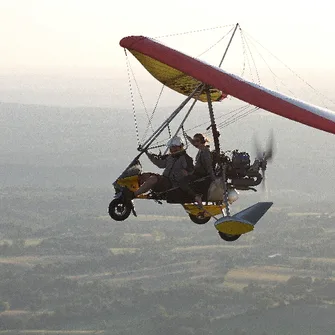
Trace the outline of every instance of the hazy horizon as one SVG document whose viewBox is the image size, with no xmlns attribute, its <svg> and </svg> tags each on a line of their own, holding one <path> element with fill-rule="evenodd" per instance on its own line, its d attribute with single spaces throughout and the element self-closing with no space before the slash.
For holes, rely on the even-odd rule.
<svg viewBox="0 0 335 335">
<path fill-rule="evenodd" d="M 21 0 L 7 1 L 0 2 L 0 18 L 4 29 L 0 30 L 0 101 L 49 105 L 103 107 L 131 107 L 125 54 L 118 42 L 126 35 L 143 35 L 156 38 L 165 44 L 196 57 L 209 49 L 201 58 L 214 65 L 218 64 L 226 47 L 231 29 L 239 21 L 245 39 L 237 32 L 222 67 L 226 70 L 257 82 L 258 74 L 262 84 L 273 89 L 282 82 L 294 90 L 301 99 L 317 104 L 312 91 L 302 92 L 306 87 L 305 81 L 330 99 L 335 98 L 334 85 L 335 71 L 333 64 L 335 50 L 329 42 L 335 29 L 330 20 L 332 11 L 325 5 L 320 8 L 317 4 L 305 3 L 302 10 L 300 4 L 285 0 L 274 12 L 267 2 L 259 0 L 252 4 L 244 0 L 236 4 L 229 4 L 229 16 L 220 11 L 211 11 L 207 17 L 199 6 L 192 6 L 186 0 L 182 3 L 172 0 L 164 8 L 165 20 L 161 20 L 161 12 L 153 0 L 112 4 L 108 1 L 101 0 L 98 5 L 88 0 L 70 2 L 62 0 L 52 3 L 39 0 L 25 1 Z M 130 54 L 129 59 L 145 101 L 149 105 L 154 106 L 161 86 Z M 161 102 L 161 107 L 172 106 L 180 101 L 180 96 L 171 92 Z M 221 8 L 223 3 L 213 1 L 212 8 Z M 305 80 L 300 81 L 284 64 Z M 295 15 L 295 11 L 302 11 L 304 15 Z M 185 18 L 184 10 L 192 14 Z M 188 34 L 179 34 L 190 31 L 198 31 Z M 285 24 L 281 23 L 284 14 Z M 291 11 L 284 10 L 287 5 Z M 142 8 L 149 8 L 144 13 Z M 136 91 L 135 82 L 132 88 Z M 224 36 L 223 40 L 217 43 Z"/>
<path fill-rule="evenodd" d="M 101 107 L 126 108 L 131 109 L 129 80 L 125 77 L 126 70 L 120 70 L 118 74 L 114 74 L 111 70 L 107 71 L 91 69 L 85 72 L 76 71 L 72 73 L 67 72 L 61 73 L 36 73 L 0 74 L 0 102 L 69 107 Z M 276 90 L 285 94 L 305 101 L 309 103 L 335 110 L 335 104 L 329 100 L 335 101 L 335 93 L 333 88 L 331 72 L 310 72 L 304 82 L 293 74 L 289 75 L 280 82 L 278 87 L 273 84 L 273 76 L 264 74 L 261 78 L 261 84 L 268 88 Z M 140 69 L 135 77 L 146 106 L 149 110 L 153 108 L 157 100 L 162 85 L 147 73 L 145 69 Z M 177 105 L 183 100 L 183 96 L 167 88 L 164 91 L 159 103 L 159 107 L 172 107 Z M 133 79 L 132 88 L 135 100 L 135 109 L 144 109 L 139 94 Z M 133 65 L 137 61 L 132 59 Z M 315 90 L 311 89 L 308 85 L 312 86 Z"/>
</svg>

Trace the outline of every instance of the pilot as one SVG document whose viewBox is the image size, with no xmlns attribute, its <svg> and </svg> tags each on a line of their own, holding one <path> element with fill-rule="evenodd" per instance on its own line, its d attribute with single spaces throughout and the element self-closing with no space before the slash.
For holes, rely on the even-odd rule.
<svg viewBox="0 0 335 335">
<path fill-rule="evenodd" d="M 145 193 L 151 189 L 156 192 L 164 192 L 174 187 L 178 187 L 181 180 L 192 173 L 194 168 L 193 159 L 185 152 L 184 145 L 180 137 L 174 136 L 167 144 L 171 154 L 165 155 L 157 155 L 146 152 L 147 155 L 151 162 L 160 168 L 164 168 L 163 175 L 151 173 L 148 179 L 134 192 L 133 192 L 126 188 L 125 193 L 126 198 L 130 200 L 141 194 Z"/>
</svg>

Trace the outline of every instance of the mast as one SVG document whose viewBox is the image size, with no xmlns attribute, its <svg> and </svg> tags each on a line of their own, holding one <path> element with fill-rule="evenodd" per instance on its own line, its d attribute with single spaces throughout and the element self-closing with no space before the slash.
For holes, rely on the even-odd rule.
<svg viewBox="0 0 335 335">
<path fill-rule="evenodd" d="M 219 67 L 221 67 L 221 66 L 230 46 L 234 36 L 238 27 L 239 27 L 239 23 L 237 23 L 232 34 L 227 46 L 222 58 L 220 62 Z"/>
<path fill-rule="evenodd" d="M 206 90 L 206 91 L 208 106 L 211 124 L 210 126 L 212 129 L 212 131 L 214 142 L 216 157 L 216 161 L 219 162 L 220 155 L 220 151 L 219 134 L 217 130 L 212 103 L 209 86 Z"/>
<path fill-rule="evenodd" d="M 216 157 L 217 162 L 219 162 L 220 156 L 220 150 L 219 133 L 216 126 L 214 114 L 211 97 L 210 92 L 210 88 L 211 87 L 207 86 L 206 91 L 207 98 L 211 124 L 210 126 L 212 129 L 212 131 L 214 142 Z M 238 27 L 239 27 L 239 23 L 237 23 L 231 36 L 229 41 L 222 58 L 219 65 L 220 68 L 226 56 L 233 39 L 234 36 Z"/>
</svg>

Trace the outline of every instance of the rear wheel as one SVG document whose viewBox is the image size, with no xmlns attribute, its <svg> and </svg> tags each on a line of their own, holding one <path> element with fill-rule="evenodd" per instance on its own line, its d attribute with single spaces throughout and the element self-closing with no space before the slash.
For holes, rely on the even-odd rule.
<svg viewBox="0 0 335 335">
<path fill-rule="evenodd" d="M 126 202 L 125 203 L 123 199 L 115 199 L 111 201 L 109 205 L 108 212 L 111 218 L 117 221 L 122 221 L 128 218 L 131 212 L 132 207 L 130 202 Z"/>
<path fill-rule="evenodd" d="M 211 218 L 211 217 L 196 216 L 196 215 L 189 214 L 190 219 L 195 223 L 198 224 L 204 224 L 208 222 Z"/>
<path fill-rule="evenodd" d="M 242 235 L 233 235 L 227 234 L 220 232 L 218 232 L 221 238 L 226 241 L 231 242 L 235 241 Z"/>
</svg>

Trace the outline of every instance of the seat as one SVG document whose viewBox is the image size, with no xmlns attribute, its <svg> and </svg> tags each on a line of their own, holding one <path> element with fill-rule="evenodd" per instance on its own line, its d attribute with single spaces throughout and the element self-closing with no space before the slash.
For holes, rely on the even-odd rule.
<svg viewBox="0 0 335 335">
<path fill-rule="evenodd" d="M 194 202 L 194 199 L 187 194 L 187 193 L 183 191 L 179 188 L 166 192 L 166 196 L 165 196 L 167 203 L 175 204 L 192 203 Z M 205 203 L 207 200 L 207 195 L 209 187 L 211 182 L 210 178 L 206 179 L 192 182 L 190 185 L 194 191 L 198 194 L 202 194 L 203 196 L 202 198 Z"/>
</svg>

